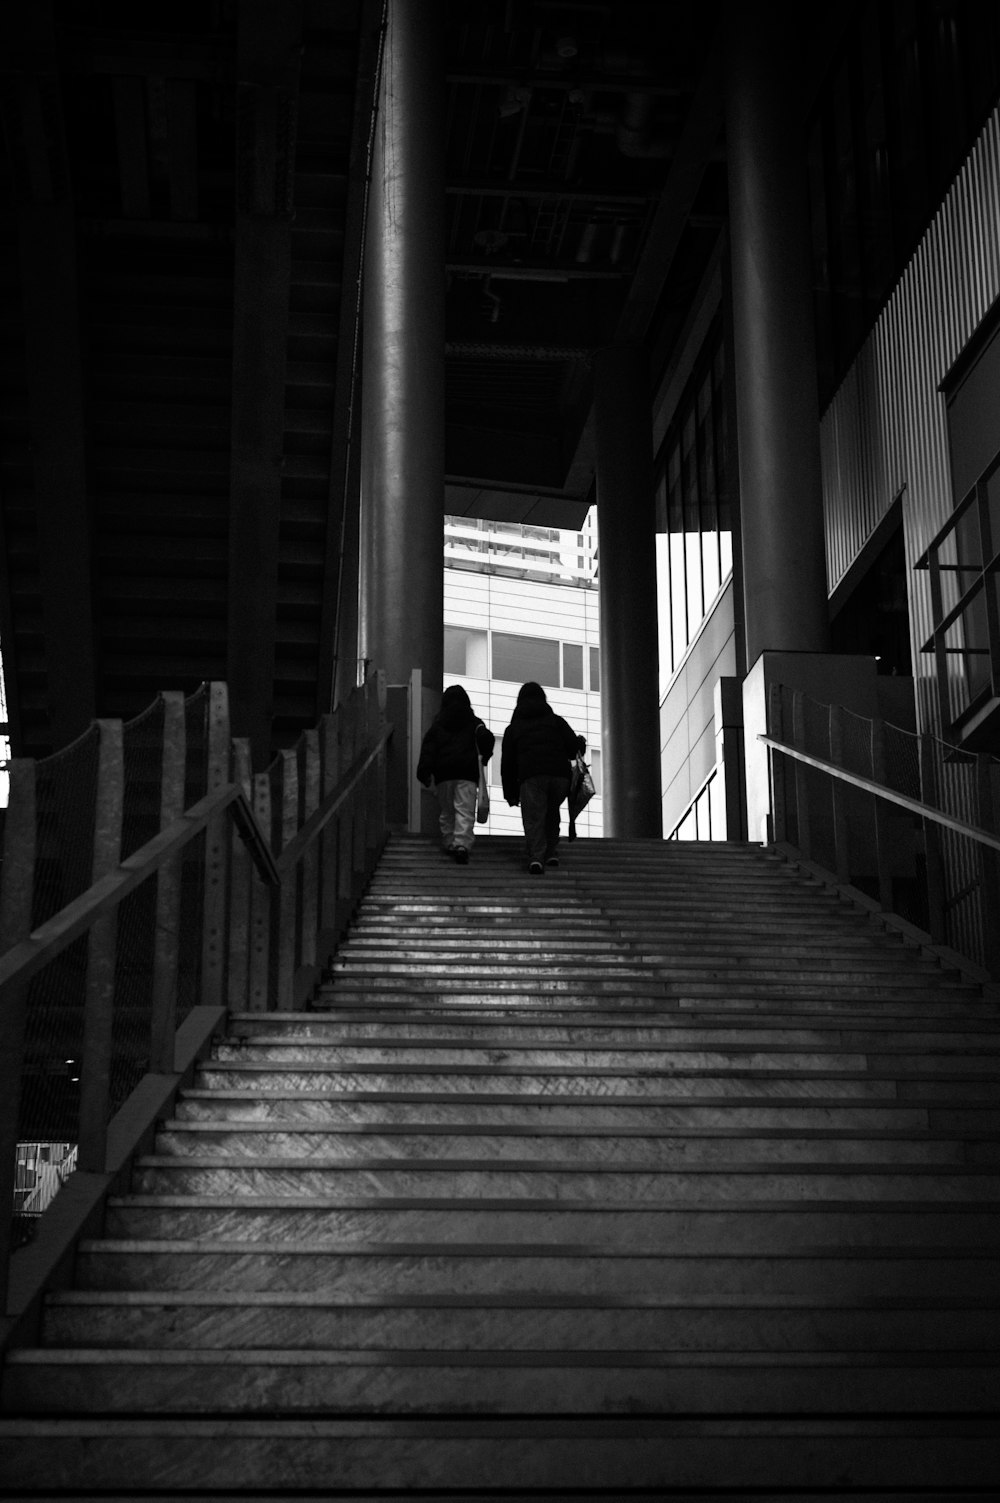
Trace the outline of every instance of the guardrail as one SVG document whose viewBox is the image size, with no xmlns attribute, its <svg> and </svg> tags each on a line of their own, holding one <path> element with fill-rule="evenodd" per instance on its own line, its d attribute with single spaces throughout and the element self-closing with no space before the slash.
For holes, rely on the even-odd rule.
<svg viewBox="0 0 1000 1503">
<path fill-rule="evenodd" d="M 996 980 L 1000 972 L 1000 761 L 985 753 L 968 753 L 929 734 L 918 734 L 814 700 L 800 692 L 772 684 L 768 704 L 768 733 L 759 738 L 770 750 L 774 837 L 829 871 L 841 884 L 850 886 L 926 933 L 932 942 L 965 957 Z"/>
<path fill-rule="evenodd" d="M 14 759 L 0 873 L 0 1207 L 14 1207 L 16 1144 L 33 1140 L 78 1144 L 78 1175 L 106 1178 L 129 1150 L 125 1139 L 150 1127 L 136 1101 L 159 1102 L 220 1026 L 226 1011 L 290 1009 L 304 1005 L 347 924 L 385 842 L 386 723 L 384 674 L 378 673 L 260 774 L 252 775 L 248 743 L 230 737 L 227 686 L 212 682 L 190 697 L 167 692 L 132 722 L 99 720 L 76 742 L 48 760 Z M 12 1250 L 27 1228 L 0 1213 L 0 1296 L 7 1293 Z"/>
</svg>

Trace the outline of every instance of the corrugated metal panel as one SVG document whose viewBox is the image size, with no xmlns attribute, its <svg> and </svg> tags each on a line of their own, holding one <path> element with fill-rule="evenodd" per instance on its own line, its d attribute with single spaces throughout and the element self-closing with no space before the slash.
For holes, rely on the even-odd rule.
<svg viewBox="0 0 1000 1503">
<path fill-rule="evenodd" d="M 932 659 L 918 651 L 932 629 L 927 575 L 912 572 L 912 566 L 952 510 L 945 404 L 937 388 L 1000 292 L 1000 110 L 989 121 L 858 358 L 824 416 L 821 429 L 829 586 L 835 588 L 898 493 L 903 490 L 904 524 L 909 575 L 913 662 L 918 684 L 918 713 L 921 726 L 937 729 Z"/>
</svg>

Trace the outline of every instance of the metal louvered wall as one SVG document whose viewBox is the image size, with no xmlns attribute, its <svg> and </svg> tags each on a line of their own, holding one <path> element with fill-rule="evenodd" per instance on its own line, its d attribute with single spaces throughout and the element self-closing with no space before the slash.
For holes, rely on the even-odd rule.
<svg viewBox="0 0 1000 1503">
<path fill-rule="evenodd" d="M 954 508 L 949 467 L 945 398 L 937 388 L 1000 293 L 1000 113 L 990 119 L 911 260 L 859 356 L 824 415 L 821 427 L 829 589 L 835 588 L 896 496 L 902 492 L 914 674 L 917 682 L 918 719 L 922 728 L 938 730 L 933 658 L 919 651 L 932 629 L 928 574 L 913 572 L 913 565 Z"/>
</svg>

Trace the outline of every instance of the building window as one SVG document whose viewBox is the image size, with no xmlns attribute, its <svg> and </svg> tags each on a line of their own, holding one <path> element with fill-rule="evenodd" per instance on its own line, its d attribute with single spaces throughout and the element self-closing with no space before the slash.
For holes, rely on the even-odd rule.
<svg viewBox="0 0 1000 1503">
<path fill-rule="evenodd" d="M 487 631 L 445 625 L 444 634 L 444 673 L 451 675 L 488 679 L 487 646 Z"/>
<path fill-rule="evenodd" d="M 660 687 L 662 693 L 732 572 L 732 509 L 727 484 L 727 426 L 725 396 L 725 355 L 721 323 L 717 321 L 700 361 L 682 397 L 657 457 L 656 490 L 659 535 L 657 539 Z"/>
<path fill-rule="evenodd" d="M 566 643 L 562 644 L 562 665 L 563 673 L 562 684 L 564 688 L 582 691 L 584 687 L 583 672 L 583 647 L 577 644 Z"/>
<path fill-rule="evenodd" d="M 493 632 L 492 637 L 494 679 L 523 683 L 532 680 L 548 687 L 560 687 L 560 645 L 557 641 Z"/>
<path fill-rule="evenodd" d="M 1000 453 L 963 499 L 915 566 L 930 574 L 933 630 L 921 650 L 935 657 L 941 723 L 945 733 L 971 750 L 995 751 L 1000 744 Z"/>
<path fill-rule="evenodd" d="M 589 650 L 589 687 L 591 693 L 599 693 L 601 685 L 600 664 L 600 653 L 599 648 L 591 646 Z"/>
<path fill-rule="evenodd" d="M 685 814 L 667 838 L 676 841 L 719 841 L 727 839 L 727 826 L 725 804 L 725 769 L 720 765 L 713 772 Z"/>
<path fill-rule="evenodd" d="M 594 783 L 596 796 L 601 796 L 603 780 L 602 767 L 602 756 L 600 748 L 593 748 L 584 754 L 584 758 L 588 763 Z"/>
</svg>

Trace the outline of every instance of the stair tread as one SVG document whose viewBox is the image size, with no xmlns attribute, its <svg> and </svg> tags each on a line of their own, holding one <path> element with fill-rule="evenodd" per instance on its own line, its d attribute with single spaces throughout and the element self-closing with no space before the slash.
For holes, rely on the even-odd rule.
<svg viewBox="0 0 1000 1503">
<path fill-rule="evenodd" d="M 278 1366 L 383 1366 L 390 1362 L 403 1367 L 442 1366 L 478 1369 L 515 1366 L 572 1368 L 577 1366 L 684 1367 L 747 1367 L 789 1365 L 794 1367 L 969 1366 L 993 1366 L 997 1355 L 987 1349 L 935 1352 L 909 1348 L 902 1351 L 744 1352 L 650 1352 L 642 1350 L 512 1350 L 504 1348 L 457 1351 L 448 1348 L 413 1350 L 405 1349 L 354 1350 L 202 1348 L 13 1348 L 4 1359 L 9 1366 L 153 1365 L 248 1366 L 262 1364 Z"/>
</svg>

